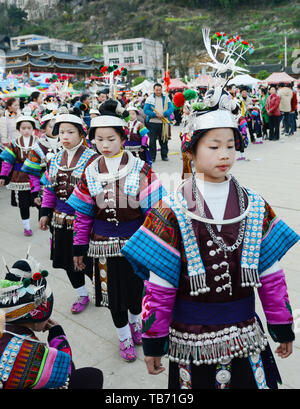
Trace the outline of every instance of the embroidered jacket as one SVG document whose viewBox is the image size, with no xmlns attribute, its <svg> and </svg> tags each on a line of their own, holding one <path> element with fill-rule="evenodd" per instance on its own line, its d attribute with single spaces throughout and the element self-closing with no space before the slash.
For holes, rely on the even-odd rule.
<svg viewBox="0 0 300 409">
<path fill-rule="evenodd" d="M 88 255 L 95 258 L 106 256 L 121 256 L 120 249 L 132 234 L 140 227 L 151 207 L 161 199 L 166 193 L 161 183 L 148 165 L 138 158 L 133 157 L 133 166 L 127 175 L 116 181 L 108 182 L 98 180 L 99 175 L 108 174 L 104 157 L 93 161 L 86 169 L 80 181 L 67 202 L 71 207 L 75 209 L 76 219 L 74 223 L 74 255 L 84 255 L 89 247 Z M 128 164 L 128 155 L 124 152 L 120 165 L 120 170 Z"/>
<path fill-rule="evenodd" d="M 41 182 L 44 186 L 44 192 L 41 211 L 41 216 L 49 216 L 54 210 L 52 224 L 54 227 L 61 228 L 67 223 L 67 227 L 72 229 L 74 211 L 66 202 L 79 180 L 85 168 L 97 155 L 94 150 L 89 149 L 84 146 L 80 146 L 76 152 L 71 162 L 70 167 L 71 171 L 65 170 L 64 168 L 67 164 L 67 152 L 63 149 L 53 157 L 50 161 L 47 169 L 44 173 L 41 179 Z"/>
<path fill-rule="evenodd" d="M 0 340 L 0 382 L 4 389 L 57 389 L 65 386 L 68 378 L 71 372 L 71 364 L 72 356 L 71 349 L 63 330 L 58 324 L 49 330 L 48 341 L 48 345 L 38 341 L 32 331 L 25 327 L 14 325 L 7 325 L 7 329 L 15 334 L 5 333 Z M 24 339 L 24 337 L 34 338 L 37 342 L 30 339 Z"/>
<path fill-rule="evenodd" d="M 258 353 L 266 348 L 267 341 L 256 318 L 254 288 L 257 287 L 266 318 L 269 332 L 275 342 L 288 342 L 294 339 L 292 328 L 292 316 L 284 273 L 278 262 L 300 237 L 282 221 L 259 195 L 247 189 L 251 207 L 246 219 L 243 243 L 233 251 L 224 253 L 213 241 L 202 223 L 188 217 L 177 205 L 173 195 L 166 196 L 149 213 L 144 223 L 125 245 L 121 251 L 131 263 L 136 274 L 145 280 L 145 296 L 143 300 L 143 344 L 145 356 L 162 356 L 169 350 L 169 357 L 176 362 L 185 361 L 191 356 L 195 363 L 213 363 L 216 359 L 239 356 L 246 356 L 254 349 Z M 228 246 L 232 246 L 237 237 L 240 223 L 229 225 L 223 225 L 221 232 L 215 231 L 216 235 L 221 237 Z M 237 195 L 231 181 L 229 194 L 224 219 L 231 219 L 239 214 Z M 183 205 L 190 210 L 193 206 L 185 197 L 181 196 Z M 150 270 L 160 281 L 149 281 Z M 206 214 L 211 217 L 209 210 L 205 203 Z M 162 279 L 169 284 L 164 286 Z"/>
<path fill-rule="evenodd" d="M 18 143 L 12 143 L 8 146 L 2 152 L 0 156 L 3 162 L 1 170 L 1 174 L 0 178 L 5 179 L 8 184 L 7 188 L 13 190 L 31 190 L 33 193 L 36 189 L 36 180 L 32 177 L 24 172 L 22 169 L 24 163 L 34 142 L 34 137 L 31 135 L 28 148 L 25 148 L 24 140 L 21 135 L 16 142 Z"/>
</svg>

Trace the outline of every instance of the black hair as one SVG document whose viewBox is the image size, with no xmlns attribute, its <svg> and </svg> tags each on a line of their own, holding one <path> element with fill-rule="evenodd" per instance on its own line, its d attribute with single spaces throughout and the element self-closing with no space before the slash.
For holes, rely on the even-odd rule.
<svg viewBox="0 0 300 409">
<path fill-rule="evenodd" d="M 31 94 L 30 99 L 31 102 L 38 98 L 41 93 L 39 91 L 35 91 Z"/>
<path fill-rule="evenodd" d="M 261 90 L 266 96 L 268 92 L 268 89 L 265 87 L 261 87 Z"/>
<path fill-rule="evenodd" d="M 89 94 L 84 94 L 80 97 L 80 101 L 82 102 L 86 100 L 88 97 L 89 99 Z"/>
<path fill-rule="evenodd" d="M 162 88 L 162 84 L 158 83 L 156 83 L 153 85 L 153 89 L 155 89 L 156 85 L 157 86 Z"/>
<path fill-rule="evenodd" d="M 281 83 L 278 84 L 278 87 L 285 87 L 285 84 L 281 82 Z"/>
</svg>

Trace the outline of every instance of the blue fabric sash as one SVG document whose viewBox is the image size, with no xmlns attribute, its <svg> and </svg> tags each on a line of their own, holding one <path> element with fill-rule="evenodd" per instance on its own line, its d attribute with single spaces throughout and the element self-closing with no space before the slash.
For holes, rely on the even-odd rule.
<svg viewBox="0 0 300 409">
<path fill-rule="evenodd" d="M 240 300 L 224 303 L 207 303 L 188 301 L 178 298 L 176 299 L 172 315 L 172 319 L 181 323 L 195 325 L 220 325 L 235 324 L 249 319 L 255 317 L 255 297 L 253 296 Z"/>
</svg>

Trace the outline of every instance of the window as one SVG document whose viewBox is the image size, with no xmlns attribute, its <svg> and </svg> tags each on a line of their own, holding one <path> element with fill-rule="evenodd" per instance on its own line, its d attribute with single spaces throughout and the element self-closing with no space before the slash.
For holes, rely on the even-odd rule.
<svg viewBox="0 0 300 409">
<path fill-rule="evenodd" d="M 109 59 L 109 65 L 118 64 L 119 64 L 119 58 L 111 58 L 113 59 Z"/>
<path fill-rule="evenodd" d="M 109 45 L 108 48 L 108 52 L 110 53 L 114 53 L 118 52 L 118 45 Z"/>
<path fill-rule="evenodd" d="M 142 50 L 142 43 L 137 43 L 137 48 L 138 50 Z"/>
<path fill-rule="evenodd" d="M 124 57 L 124 63 L 134 63 L 134 57 Z"/>
<path fill-rule="evenodd" d="M 143 64 L 143 57 L 142 56 L 138 56 L 138 60 L 139 64 Z"/>
<path fill-rule="evenodd" d="M 131 43 L 129 44 L 124 44 L 123 46 L 123 50 L 124 52 L 129 51 L 133 51 L 133 44 Z"/>
</svg>

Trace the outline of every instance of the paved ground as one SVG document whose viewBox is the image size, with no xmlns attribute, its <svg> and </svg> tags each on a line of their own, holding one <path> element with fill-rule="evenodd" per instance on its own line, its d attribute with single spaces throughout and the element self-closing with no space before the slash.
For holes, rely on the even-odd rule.
<svg viewBox="0 0 300 409">
<path fill-rule="evenodd" d="M 32 245 L 31 254 L 39 259 L 50 274 L 49 281 L 55 295 L 55 301 L 53 318 L 63 326 L 72 347 L 74 361 L 77 367 L 92 366 L 100 368 L 104 374 L 104 389 L 155 389 L 167 387 L 167 371 L 158 376 L 151 376 L 147 374 L 143 360 L 142 348 L 138 347 L 138 359 L 133 363 L 123 362 L 119 355 L 117 336 L 108 310 L 104 308 L 95 308 L 93 301 L 84 312 L 78 316 L 70 314 L 70 307 L 75 298 L 74 293 L 63 271 L 52 269 L 49 260 L 49 234 L 38 230 L 36 209 L 32 210 L 32 225 L 34 233 L 33 238 L 24 238 L 22 225 L 17 210 L 9 206 L 9 193 L 3 188 L 0 192 L 0 252 L 10 265 L 17 259 L 25 256 L 28 245 Z M 300 129 L 296 135 L 288 138 L 283 142 L 266 141 L 263 145 L 250 145 L 246 152 L 249 161 L 235 163 L 232 172 L 241 183 L 259 192 L 272 206 L 276 213 L 300 234 Z M 299 272 L 300 258 L 300 244 L 298 243 L 280 262 L 286 273 L 290 299 L 296 321 L 297 332 L 293 355 L 284 360 L 277 359 L 283 381 L 282 389 L 300 389 L 299 363 L 300 359 L 300 278 Z M 167 188 L 173 189 L 179 181 L 181 174 L 181 164 L 179 135 L 179 127 L 174 127 L 169 145 L 170 151 L 170 162 L 161 162 L 159 153 L 153 168 L 159 173 Z M 264 317 L 258 300 L 257 305 L 258 312 L 264 323 Z M 92 296 L 93 288 L 89 280 L 87 284 Z M 5 270 L 3 266 L 0 270 L 4 276 Z M 270 339 L 271 347 L 276 345 Z M 45 339 L 45 335 L 41 334 L 41 339 Z M 169 184 L 170 175 L 173 182 Z M 168 364 L 166 358 L 163 363 Z"/>
</svg>

